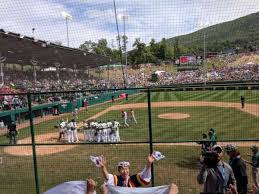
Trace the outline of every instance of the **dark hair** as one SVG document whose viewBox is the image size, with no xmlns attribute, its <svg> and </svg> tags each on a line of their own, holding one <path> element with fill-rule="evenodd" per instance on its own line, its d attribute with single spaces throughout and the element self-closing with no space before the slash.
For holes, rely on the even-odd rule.
<svg viewBox="0 0 259 194">
<path fill-rule="evenodd" d="M 121 168 L 125 168 L 121 166 L 118 166 L 118 172 L 119 172 Z M 128 166 L 127 166 L 128 168 L 130 167 Z"/>
</svg>

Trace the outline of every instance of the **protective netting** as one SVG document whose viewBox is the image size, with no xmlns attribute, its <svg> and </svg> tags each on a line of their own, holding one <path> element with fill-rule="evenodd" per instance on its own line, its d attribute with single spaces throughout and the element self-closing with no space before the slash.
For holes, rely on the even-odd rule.
<svg viewBox="0 0 259 194">
<path fill-rule="evenodd" d="M 121 161 L 129 161 L 131 174 L 139 173 L 144 168 L 149 153 L 159 151 L 166 156 L 163 160 L 155 162 L 152 168 L 152 179 L 150 185 L 154 186 L 176 184 L 179 188 L 180 193 L 200 193 L 204 188 L 196 182 L 197 175 L 202 164 L 200 156 L 217 144 L 225 148 L 227 144 L 235 144 L 240 152 L 243 159 L 251 162 L 251 145 L 258 146 L 259 108 L 259 64 L 258 44 L 259 40 L 259 0 L 226 0 L 222 1 L 190 0 L 80 0 L 58 1 L 31 0 L 19 1 L 1 0 L 0 7 L 0 179 L 0 194 L 42 193 L 64 182 L 84 180 L 88 178 L 94 179 L 98 184 L 97 192 L 104 181 L 102 174 L 90 160 L 90 156 L 106 155 L 108 171 L 113 174 L 118 174 L 117 163 Z M 252 166 L 247 162 L 248 188 L 252 186 Z M 224 155 L 223 160 L 228 161 L 228 156 Z"/>
</svg>

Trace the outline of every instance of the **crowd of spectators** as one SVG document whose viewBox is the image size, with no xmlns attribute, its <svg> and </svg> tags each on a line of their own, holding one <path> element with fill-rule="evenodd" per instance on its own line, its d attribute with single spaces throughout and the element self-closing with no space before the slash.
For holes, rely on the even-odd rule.
<svg viewBox="0 0 259 194">
<path fill-rule="evenodd" d="M 176 72 L 164 70 L 161 66 L 156 66 L 151 64 L 147 64 L 140 66 L 140 69 L 134 70 L 130 68 L 125 76 L 126 81 L 128 81 L 128 87 L 136 87 L 159 86 L 169 86 L 175 84 L 205 83 L 212 82 L 237 81 L 255 81 L 259 80 L 259 63 L 256 64 L 252 63 L 246 63 L 248 64 L 234 65 L 230 65 L 217 67 L 205 68 L 200 68 L 196 70 L 192 70 Z M 113 75 L 109 80 L 105 79 L 101 79 L 102 87 L 100 88 L 111 88 L 111 86 L 119 87 L 123 87 L 123 77 L 120 70 L 114 70 Z M 156 81 L 152 81 L 151 78 L 156 71 L 161 72 L 157 75 L 158 79 Z"/>
<path fill-rule="evenodd" d="M 128 67 L 124 73 L 125 77 L 124 81 L 121 69 L 109 70 L 110 76 L 95 77 L 79 70 L 60 70 L 58 74 L 54 71 L 37 71 L 36 78 L 32 70 L 25 71 L 14 69 L 4 68 L 4 78 L 5 86 L 15 89 L 14 92 L 35 92 L 58 91 L 86 90 L 89 89 L 115 89 L 124 87 L 124 83 L 125 79 L 128 87 L 166 86 L 169 86 L 175 84 L 181 84 L 200 83 L 232 81 L 255 81 L 259 80 L 259 65 L 256 60 L 259 56 L 259 55 L 254 53 L 250 56 L 230 56 L 223 56 L 217 57 L 223 60 L 226 64 L 217 67 L 213 65 L 211 68 L 200 68 L 196 70 L 192 70 L 179 72 L 170 71 L 162 68 L 162 66 L 156 66 L 152 64 L 144 64 L 139 66 L 140 68 L 135 70 Z M 27 103 L 24 96 L 14 96 L 1 96 L 0 101 L 0 108 L 3 110 L 8 110 L 27 107 Z M 33 99 L 34 104 L 39 104 L 62 100 L 59 95 L 58 97 L 52 95 Z M 242 61 L 244 57 L 255 60 L 257 62 L 251 62 L 241 65 L 234 64 L 233 61 Z M 101 92 L 93 92 L 86 95 L 90 98 L 98 97 Z M 161 72 L 157 76 L 157 81 L 151 80 L 152 75 L 157 71 Z"/>
<path fill-rule="evenodd" d="M 249 64 L 237 65 L 230 65 L 218 67 L 206 68 L 200 68 L 196 70 L 192 70 L 179 72 L 165 71 L 161 71 L 162 73 L 158 74 L 158 78 L 155 82 L 151 80 L 152 74 L 161 69 L 160 66 L 154 66 L 150 64 L 141 65 L 139 69 L 135 70 L 128 68 L 128 70 L 125 74 L 125 80 L 127 80 L 129 87 L 161 86 L 167 85 L 177 84 L 200 83 L 213 82 L 226 81 L 259 80 L 259 64 L 247 63 Z M 5 76 L 5 84 L 12 86 L 24 92 L 30 91 L 35 92 L 39 91 L 43 92 L 48 91 L 69 91 L 73 90 L 96 89 L 119 88 L 124 87 L 124 80 L 120 69 L 109 73 L 112 75 L 108 78 L 100 77 L 89 77 L 83 72 L 72 72 L 60 71 L 59 75 L 55 72 L 51 71 L 45 72 L 41 71 L 37 72 L 36 83 L 32 71 L 28 71 L 24 72 L 15 70 L 8 70 L 4 72 Z M 13 79 L 15 75 L 15 79 Z"/>
<path fill-rule="evenodd" d="M 207 70 L 203 69 L 191 71 L 188 71 L 173 73 L 166 72 L 162 74 L 159 78 L 158 85 L 163 85 L 193 83 L 215 82 L 220 81 L 232 81 L 253 80 L 258 80 L 259 78 L 259 65 L 251 65 L 228 66 L 217 68 L 215 68 Z"/>
</svg>

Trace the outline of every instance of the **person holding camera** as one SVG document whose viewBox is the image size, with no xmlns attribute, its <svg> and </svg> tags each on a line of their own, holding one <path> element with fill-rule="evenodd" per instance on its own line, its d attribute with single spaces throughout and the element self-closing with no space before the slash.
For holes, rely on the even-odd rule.
<svg viewBox="0 0 259 194">
<path fill-rule="evenodd" d="M 203 159 L 202 164 L 203 164 L 197 177 L 197 182 L 200 184 L 204 184 L 204 187 L 203 192 L 206 193 L 220 193 L 227 194 L 230 189 L 229 187 L 231 184 L 231 190 L 236 189 L 236 179 L 235 179 L 233 171 L 230 165 L 225 162 L 222 161 L 223 153 L 223 152 L 222 148 L 218 145 L 214 145 L 211 151 L 208 151 L 203 154 Z"/>
<path fill-rule="evenodd" d="M 241 157 L 240 153 L 235 145 L 231 144 L 228 144 L 225 149 L 226 152 L 229 157 L 229 163 L 232 168 L 236 179 L 237 185 L 237 190 L 238 194 L 247 194 L 248 188 L 247 190 L 248 179 L 246 170 L 246 166 L 245 162 Z"/>
<path fill-rule="evenodd" d="M 202 135 L 202 139 L 199 143 L 198 141 L 198 144 L 201 144 L 201 152 L 202 154 L 206 152 L 206 150 L 207 152 L 210 146 L 210 141 L 207 140 L 209 140 L 206 134 L 204 132 Z"/>
<path fill-rule="evenodd" d="M 249 161 L 244 161 L 247 163 L 251 165 L 252 167 L 252 176 L 254 185 L 257 189 L 258 191 L 259 189 L 259 154 L 258 147 L 255 145 L 254 145 L 250 148 L 252 152 L 252 155 L 248 155 L 250 154 L 247 155 L 251 157 L 251 162 Z"/>
</svg>

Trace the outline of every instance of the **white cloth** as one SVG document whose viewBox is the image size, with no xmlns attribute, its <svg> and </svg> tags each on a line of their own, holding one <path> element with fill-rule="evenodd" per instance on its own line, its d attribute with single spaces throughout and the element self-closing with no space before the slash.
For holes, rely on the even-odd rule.
<svg viewBox="0 0 259 194">
<path fill-rule="evenodd" d="M 168 194 L 169 192 L 169 187 L 168 185 L 164 186 L 153 187 L 147 188 L 138 188 L 120 187 L 115 187 L 111 185 L 108 185 L 108 194 Z"/>
<path fill-rule="evenodd" d="M 66 182 L 58 185 L 54 187 L 43 193 L 44 194 L 85 194 L 86 192 L 86 181 L 69 181 L 71 182 Z M 96 194 L 96 192 L 94 193 Z"/>
<path fill-rule="evenodd" d="M 0 127 L 1 129 L 5 128 L 4 122 L 0 122 Z"/>
</svg>

